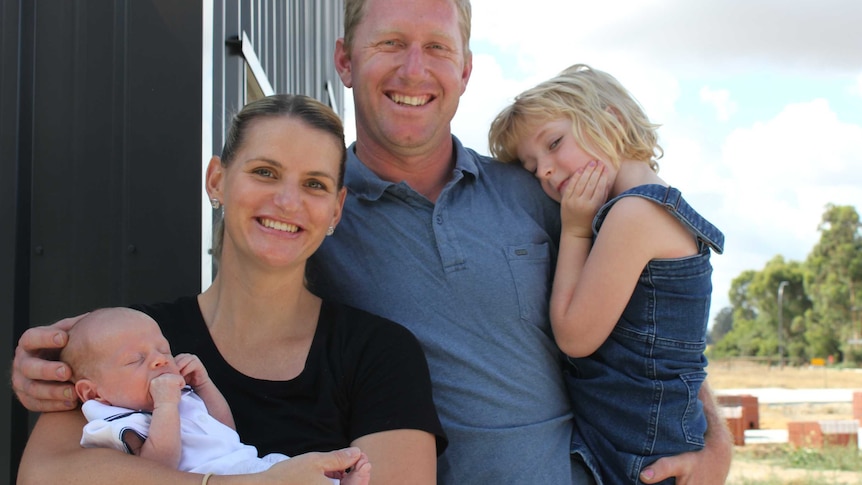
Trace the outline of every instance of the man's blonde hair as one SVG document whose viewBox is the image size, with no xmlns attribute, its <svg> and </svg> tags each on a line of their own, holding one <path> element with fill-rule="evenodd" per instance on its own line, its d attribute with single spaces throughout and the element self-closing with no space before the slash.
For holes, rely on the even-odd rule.
<svg viewBox="0 0 862 485">
<path fill-rule="evenodd" d="M 352 48 L 355 31 L 363 19 L 365 14 L 365 7 L 368 0 L 345 0 L 344 11 L 344 48 L 349 57 Z M 459 20 L 459 29 L 462 36 L 464 55 L 468 56 L 470 52 L 469 46 L 469 42 L 471 34 L 471 5 L 470 0 L 449 0 L 454 3 L 458 12 Z"/>
</svg>

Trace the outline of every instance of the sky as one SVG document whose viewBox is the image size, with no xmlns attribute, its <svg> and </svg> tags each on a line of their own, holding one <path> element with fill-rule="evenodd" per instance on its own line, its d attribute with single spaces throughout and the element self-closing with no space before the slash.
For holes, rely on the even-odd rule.
<svg viewBox="0 0 862 485">
<path fill-rule="evenodd" d="M 585 63 L 614 75 L 639 101 L 652 121 L 660 124 L 659 141 L 664 150 L 659 176 L 681 190 L 690 204 L 725 233 L 725 254 L 714 256 L 712 319 L 727 302 L 731 281 L 745 270 L 760 270 L 777 254 L 788 260 L 803 261 L 819 239 L 818 227 L 827 203 L 862 208 L 862 27 L 862 2 L 853 0 L 606 0 L 599 2 L 566 0 L 473 0 L 472 38 L 473 72 L 451 130 L 467 146 L 487 155 L 487 129 L 497 113 L 512 101 L 515 95 L 575 63 Z M 346 103 L 347 139 L 353 137 L 352 103 Z"/>
</svg>

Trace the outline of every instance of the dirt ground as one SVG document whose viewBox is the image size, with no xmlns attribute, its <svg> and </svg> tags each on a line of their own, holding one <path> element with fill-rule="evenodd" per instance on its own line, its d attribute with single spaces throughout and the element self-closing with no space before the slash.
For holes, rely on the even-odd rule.
<svg viewBox="0 0 862 485">
<path fill-rule="evenodd" d="M 708 369 L 710 386 L 715 390 L 750 388 L 777 388 L 796 389 L 831 388 L 862 389 L 862 369 L 840 369 L 821 367 L 772 367 L 751 362 L 729 361 L 710 362 Z M 785 468 L 777 464 L 753 459 L 749 450 L 740 451 L 735 454 L 727 484 L 741 485 L 760 482 L 795 484 L 823 483 L 828 484 L 862 484 L 862 473 L 829 471 L 823 472 Z M 787 422 L 809 420 L 834 420 L 853 419 L 852 403 L 823 403 L 767 404 L 759 403 L 760 429 L 787 429 Z M 744 445 L 749 448 L 756 445 Z"/>
</svg>

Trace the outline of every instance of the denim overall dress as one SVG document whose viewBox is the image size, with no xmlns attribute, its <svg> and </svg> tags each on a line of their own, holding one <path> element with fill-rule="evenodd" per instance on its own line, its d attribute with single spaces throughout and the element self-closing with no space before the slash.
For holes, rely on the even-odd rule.
<svg viewBox="0 0 862 485">
<path fill-rule="evenodd" d="M 624 197 L 642 197 L 661 205 L 691 231 L 697 242 L 698 254 L 678 259 L 658 259 L 650 261 L 642 272 L 628 304 L 610 336 L 595 353 L 585 358 L 568 358 L 565 379 L 573 402 L 575 427 L 571 452 L 580 456 L 595 475 L 598 484 L 639 484 L 638 475 L 642 468 L 661 457 L 703 449 L 706 422 L 698 392 L 706 376 L 705 342 L 712 289 L 710 251 L 723 252 L 724 236 L 720 231 L 691 208 L 676 189 L 659 185 L 643 185 L 631 189 L 610 200 L 600 209 L 593 222 L 593 231 L 596 235 L 613 204 Z M 675 483 L 673 479 L 661 483 Z"/>
</svg>

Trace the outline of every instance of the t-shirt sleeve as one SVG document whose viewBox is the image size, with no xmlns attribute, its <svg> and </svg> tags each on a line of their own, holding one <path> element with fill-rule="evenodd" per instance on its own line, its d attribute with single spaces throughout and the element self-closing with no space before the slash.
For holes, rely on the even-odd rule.
<svg viewBox="0 0 862 485">
<path fill-rule="evenodd" d="M 352 392 L 350 419 L 351 440 L 376 432 L 398 429 L 415 429 L 429 432 L 436 437 L 438 455 L 444 451 L 448 443 L 441 425 L 433 402 L 429 369 L 423 352 L 415 336 L 407 328 L 384 320 L 383 324 L 374 326 L 361 348 L 356 349 L 359 355 Z"/>
</svg>

